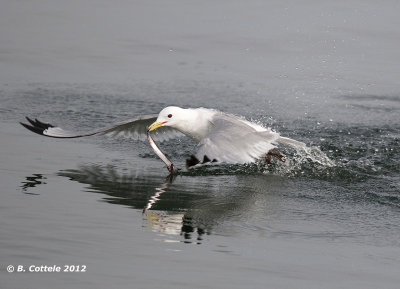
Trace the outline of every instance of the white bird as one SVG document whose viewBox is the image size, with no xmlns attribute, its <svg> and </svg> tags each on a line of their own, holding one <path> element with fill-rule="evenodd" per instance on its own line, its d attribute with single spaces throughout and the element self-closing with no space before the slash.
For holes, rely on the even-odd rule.
<svg viewBox="0 0 400 289">
<path fill-rule="evenodd" d="M 212 162 L 236 164 L 250 163 L 264 157 L 269 164 L 272 155 L 284 162 L 283 156 L 275 149 L 278 144 L 285 144 L 297 147 L 305 147 L 304 143 L 288 138 L 282 137 L 275 131 L 237 116 L 212 109 L 202 108 L 189 108 L 185 109 L 174 106 L 165 107 L 158 115 L 147 115 L 117 123 L 109 127 L 84 133 L 69 132 L 59 127 L 26 117 L 30 124 L 20 123 L 26 128 L 41 135 L 57 138 L 75 138 L 94 135 L 104 135 L 117 136 L 123 134 L 137 139 L 145 136 L 150 131 L 156 139 L 163 140 L 184 135 L 190 137 L 198 143 L 198 151 L 187 160 L 187 167 Z"/>
</svg>

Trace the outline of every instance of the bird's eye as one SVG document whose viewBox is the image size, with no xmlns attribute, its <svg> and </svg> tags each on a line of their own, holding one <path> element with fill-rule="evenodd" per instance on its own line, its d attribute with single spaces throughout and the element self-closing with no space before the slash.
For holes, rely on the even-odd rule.
<svg viewBox="0 0 400 289">
<path fill-rule="evenodd" d="M 172 114 L 168 114 L 168 118 L 172 118 Z"/>
</svg>

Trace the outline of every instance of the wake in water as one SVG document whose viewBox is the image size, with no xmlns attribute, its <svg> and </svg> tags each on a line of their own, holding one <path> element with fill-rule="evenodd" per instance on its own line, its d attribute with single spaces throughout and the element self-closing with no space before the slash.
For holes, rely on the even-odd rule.
<svg viewBox="0 0 400 289">
<path fill-rule="evenodd" d="M 280 143 L 286 147 L 282 151 L 286 158 L 286 163 L 276 162 L 269 165 L 259 163 L 259 170 L 265 174 L 289 177 L 303 177 L 309 180 L 317 180 L 331 183 L 345 195 L 351 196 L 352 200 L 364 202 L 369 201 L 396 207 L 400 207 L 400 157 L 398 128 L 388 127 L 377 129 L 366 127 L 347 128 L 344 133 L 342 128 L 325 131 L 325 135 L 320 135 L 316 138 L 328 138 L 321 143 L 321 148 L 313 146 L 307 146 L 303 143 L 290 139 L 283 139 Z M 323 151 L 330 152 L 330 159 Z"/>
<path fill-rule="evenodd" d="M 266 168 L 264 172 L 268 172 L 284 176 L 296 175 L 305 173 L 304 170 L 305 166 L 314 170 L 319 170 L 333 167 L 337 164 L 332 160 L 323 152 L 318 147 L 314 146 L 309 147 L 305 143 L 288 138 L 280 137 L 277 142 L 286 146 L 285 155 L 286 153 L 286 161 L 283 163 L 278 163 Z"/>
</svg>

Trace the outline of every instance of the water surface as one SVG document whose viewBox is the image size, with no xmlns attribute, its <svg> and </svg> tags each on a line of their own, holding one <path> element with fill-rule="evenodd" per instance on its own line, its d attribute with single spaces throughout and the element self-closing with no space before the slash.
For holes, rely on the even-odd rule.
<svg viewBox="0 0 400 289">
<path fill-rule="evenodd" d="M 299 3 L 254 1 L 248 4 L 235 1 L 204 4 L 174 1 L 169 5 L 120 1 L 118 5 L 100 1 L 94 8 L 92 1 L 66 2 L 5 1 L 0 13 L 0 101 L 0 260 L 0 286 L 6 288 L 66 288 L 77 287 L 150 288 L 398 288 L 400 257 L 400 88 L 398 83 L 399 33 L 396 1 L 384 7 L 374 2 Z M 161 143 L 161 147 L 182 171 L 173 178 L 168 178 L 167 170 L 145 141 L 97 137 L 64 140 L 45 138 L 31 133 L 18 124 L 27 115 L 72 130 L 89 130 L 139 115 L 157 113 L 168 104 L 189 107 L 211 107 L 240 115 L 274 129 L 282 135 L 307 143 L 309 151 L 303 152 L 283 147 L 279 150 L 287 156 L 287 163 L 274 162 L 268 166 L 262 162 L 237 166 L 225 165 L 184 170 L 185 159 L 196 149 L 194 142 L 183 138 Z M 6 273 L 6 266 L 31 265 L 86 265 L 87 273 Z M 326 162 L 319 150 L 333 162 Z"/>
</svg>

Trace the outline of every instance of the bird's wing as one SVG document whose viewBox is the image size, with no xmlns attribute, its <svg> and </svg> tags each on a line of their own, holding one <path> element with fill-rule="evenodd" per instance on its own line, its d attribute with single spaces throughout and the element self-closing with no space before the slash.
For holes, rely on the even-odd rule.
<svg viewBox="0 0 400 289">
<path fill-rule="evenodd" d="M 87 132 L 81 133 L 71 132 L 52 125 L 48 123 L 44 123 L 36 119 L 34 120 L 26 117 L 29 123 L 30 124 L 20 123 L 26 128 L 38 134 L 55 138 L 76 138 L 95 135 L 108 135 L 112 137 L 121 136 L 137 139 L 145 139 L 148 126 L 157 119 L 157 115 L 147 115 L 135 118 L 134 118 L 114 124 L 108 127 Z M 178 131 L 169 127 L 162 127 L 153 133 L 154 140 L 162 141 L 183 135 Z"/>
<path fill-rule="evenodd" d="M 279 136 L 279 134 L 267 129 L 264 131 L 258 131 L 247 123 L 240 119 L 229 115 L 218 115 L 213 121 L 214 126 L 206 136 L 199 144 L 199 149 L 196 156 L 199 161 L 215 161 L 229 163 L 248 163 L 253 162 L 267 153 L 275 147 L 274 142 Z"/>
</svg>

